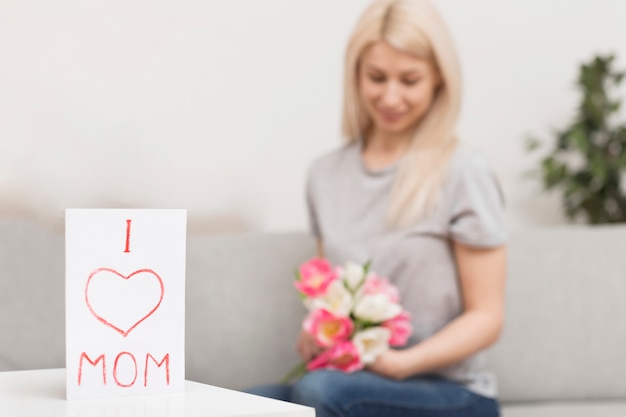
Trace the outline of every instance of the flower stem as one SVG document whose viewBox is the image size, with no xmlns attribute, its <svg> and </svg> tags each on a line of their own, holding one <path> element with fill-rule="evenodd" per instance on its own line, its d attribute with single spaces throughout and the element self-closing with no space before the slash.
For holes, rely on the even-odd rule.
<svg viewBox="0 0 626 417">
<path fill-rule="evenodd" d="M 307 373 L 306 362 L 301 362 L 294 367 L 281 379 L 280 383 L 283 384 L 287 384 L 291 382 L 292 380 L 297 379 L 303 376 L 303 375 Z"/>
</svg>

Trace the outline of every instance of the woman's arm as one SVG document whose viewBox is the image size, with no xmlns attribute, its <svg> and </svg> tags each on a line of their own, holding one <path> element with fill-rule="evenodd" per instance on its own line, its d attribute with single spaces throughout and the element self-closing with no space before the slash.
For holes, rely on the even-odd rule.
<svg viewBox="0 0 626 417">
<path fill-rule="evenodd" d="M 460 281 L 464 310 L 462 314 L 434 335 L 409 349 L 401 350 L 390 350 L 379 356 L 375 363 L 367 367 L 372 371 L 394 379 L 403 379 L 416 374 L 423 374 L 460 361 L 491 345 L 499 338 L 504 322 L 504 307 L 506 264 L 506 248 L 482 249 L 470 247 L 454 242 L 454 250 Z"/>
</svg>

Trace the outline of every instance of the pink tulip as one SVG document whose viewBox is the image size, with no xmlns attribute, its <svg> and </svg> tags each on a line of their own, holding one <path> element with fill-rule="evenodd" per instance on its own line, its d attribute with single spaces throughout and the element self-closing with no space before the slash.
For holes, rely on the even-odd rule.
<svg viewBox="0 0 626 417">
<path fill-rule="evenodd" d="M 404 311 L 392 319 L 389 319 L 381 325 L 391 331 L 391 336 L 388 345 L 396 347 L 406 345 L 413 329 L 410 320 L 410 314 L 406 311 Z"/>
<path fill-rule="evenodd" d="M 368 276 L 364 284 L 364 294 L 372 295 L 377 294 L 383 294 L 387 295 L 390 301 L 396 303 L 400 300 L 399 293 L 398 289 L 385 278 L 380 277 L 373 275 Z"/>
<path fill-rule="evenodd" d="M 340 370 L 346 372 L 353 372 L 363 368 L 363 364 L 361 363 L 357 349 L 353 343 L 348 341 L 344 341 L 339 343 L 336 345 L 323 352 L 312 360 L 307 365 L 307 369 L 311 371 L 319 369 L 331 369 Z"/>
<path fill-rule="evenodd" d="M 317 344 L 322 347 L 329 347 L 346 340 L 351 336 L 353 328 L 352 320 L 348 317 L 335 315 L 327 310 L 323 309 L 316 309 L 310 313 L 304 321 L 303 326 L 304 330 L 312 334 Z"/>
<path fill-rule="evenodd" d="M 319 258 L 314 258 L 309 261 L 301 265 L 299 269 L 300 280 L 296 281 L 295 284 L 296 288 L 304 295 L 310 297 L 317 297 L 324 294 L 329 286 L 334 280 L 338 279 L 338 275 L 331 265 L 326 260 Z"/>
</svg>

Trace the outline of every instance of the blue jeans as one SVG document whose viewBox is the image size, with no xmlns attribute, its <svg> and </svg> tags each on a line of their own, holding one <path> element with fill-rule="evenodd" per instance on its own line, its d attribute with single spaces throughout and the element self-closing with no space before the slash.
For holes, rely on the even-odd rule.
<svg viewBox="0 0 626 417">
<path fill-rule="evenodd" d="M 499 409 L 497 401 L 471 392 L 461 385 L 447 380 L 435 377 L 417 377 L 401 381 L 392 380 L 367 371 L 362 371 L 350 374 L 337 371 L 319 370 L 307 374 L 293 385 L 272 385 L 256 387 L 248 390 L 249 393 L 305 405 L 315 408 L 317 417 L 499 417 Z"/>
</svg>

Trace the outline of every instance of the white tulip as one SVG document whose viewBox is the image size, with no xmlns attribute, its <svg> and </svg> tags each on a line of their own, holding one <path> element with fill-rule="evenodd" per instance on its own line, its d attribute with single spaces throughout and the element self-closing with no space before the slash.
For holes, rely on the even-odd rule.
<svg viewBox="0 0 626 417">
<path fill-rule="evenodd" d="M 353 300 L 351 295 L 340 280 L 336 280 L 330 284 L 325 294 L 312 300 L 311 305 L 312 309 L 325 309 L 336 315 L 343 316 L 349 316 Z"/>
<path fill-rule="evenodd" d="M 362 282 L 364 278 L 364 270 L 363 266 L 352 262 L 348 262 L 343 270 L 344 274 L 343 273 L 344 280 L 349 289 L 353 291 L 357 289 Z"/>
<path fill-rule="evenodd" d="M 354 312 L 355 316 L 360 319 L 375 323 L 380 323 L 390 319 L 400 314 L 402 310 L 401 306 L 396 303 L 392 302 L 386 294 L 368 294 L 361 297 L 357 300 Z"/>
<path fill-rule="evenodd" d="M 386 351 L 389 347 L 388 343 L 391 336 L 391 332 L 389 329 L 381 327 L 372 327 L 357 333 L 353 338 L 353 342 L 359 353 L 362 362 L 365 364 L 373 363 L 378 355 Z"/>
</svg>

